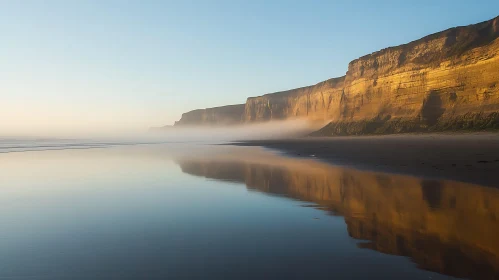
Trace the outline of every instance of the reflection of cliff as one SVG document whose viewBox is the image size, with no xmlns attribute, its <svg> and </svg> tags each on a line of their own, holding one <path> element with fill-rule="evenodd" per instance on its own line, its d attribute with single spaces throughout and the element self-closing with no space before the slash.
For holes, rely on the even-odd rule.
<svg viewBox="0 0 499 280">
<path fill-rule="evenodd" d="M 350 237 L 367 241 L 359 243 L 359 247 L 371 249 L 385 253 L 409 257 L 422 268 L 453 276 L 480 279 L 499 279 L 499 206 L 499 190 L 461 183 L 446 181 L 428 181 L 411 177 L 387 175 L 340 168 L 313 161 L 303 161 L 278 157 L 279 161 L 274 164 L 272 160 L 252 161 L 241 162 L 233 158 L 227 158 L 223 160 L 185 159 L 177 161 L 185 173 L 220 180 L 227 180 L 244 183 L 248 188 L 268 193 L 284 195 L 305 201 L 315 202 L 322 208 L 344 217 Z"/>
<path fill-rule="evenodd" d="M 242 119 L 238 113 L 232 121 L 255 122 L 296 118 L 306 118 L 312 120 L 331 121 L 328 125 L 315 134 L 320 135 L 333 135 L 376 133 L 392 133 L 396 132 L 499 128 L 499 26 L 499 17 L 485 22 L 464 27 L 458 27 L 427 36 L 404 45 L 384 49 L 357 59 L 349 63 L 347 72 L 345 76 L 324 81 L 315 85 L 249 98 L 242 107 Z M 203 118 L 199 118 L 198 123 L 203 124 Z"/>
</svg>

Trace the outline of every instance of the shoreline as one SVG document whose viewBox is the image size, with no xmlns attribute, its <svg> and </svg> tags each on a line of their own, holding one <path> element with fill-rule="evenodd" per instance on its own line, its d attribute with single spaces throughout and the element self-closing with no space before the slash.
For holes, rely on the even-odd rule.
<svg viewBox="0 0 499 280">
<path fill-rule="evenodd" d="M 229 145 L 244 146 L 259 146 L 279 151 L 289 156 L 307 158 L 313 158 L 337 165 L 363 170 L 408 175 L 436 180 L 444 179 L 476 184 L 491 187 L 499 187 L 499 133 L 444 134 L 400 134 L 380 136 L 352 136 L 330 137 L 314 137 L 272 140 L 257 140 L 233 142 Z"/>
</svg>

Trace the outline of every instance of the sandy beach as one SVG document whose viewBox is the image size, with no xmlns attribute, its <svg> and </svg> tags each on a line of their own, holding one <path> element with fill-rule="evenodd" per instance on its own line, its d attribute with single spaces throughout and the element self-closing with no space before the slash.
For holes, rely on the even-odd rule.
<svg viewBox="0 0 499 280">
<path fill-rule="evenodd" d="M 292 156 L 305 157 L 312 157 L 335 164 L 353 167 L 358 169 L 412 175 L 432 179 L 447 179 L 478 184 L 493 187 L 499 187 L 499 134 L 489 133 L 478 133 L 474 134 L 436 134 L 375 136 L 353 137 L 303 138 L 274 140 L 264 140 L 237 142 L 232 144 L 243 146 L 260 146 L 277 150 Z"/>
</svg>

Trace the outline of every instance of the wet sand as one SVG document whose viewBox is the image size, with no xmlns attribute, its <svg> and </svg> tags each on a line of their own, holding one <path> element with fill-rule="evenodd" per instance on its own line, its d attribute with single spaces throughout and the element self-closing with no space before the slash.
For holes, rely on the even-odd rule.
<svg viewBox="0 0 499 280">
<path fill-rule="evenodd" d="M 411 175 L 432 179 L 447 179 L 478 184 L 493 187 L 499 187 L 499 134 L 490 133 L 481 133 L 477 134 L 434 134 L 344 137 L 312 138 L 305 138 L 274 140 L 262 140 L 238 142 L 232 144 L 242 146 L 260 146 L 278 150 L 291 156 L 306 157 L 312 157 L 335 164 L 357 168 L 357 169 Z"/>
</svg>

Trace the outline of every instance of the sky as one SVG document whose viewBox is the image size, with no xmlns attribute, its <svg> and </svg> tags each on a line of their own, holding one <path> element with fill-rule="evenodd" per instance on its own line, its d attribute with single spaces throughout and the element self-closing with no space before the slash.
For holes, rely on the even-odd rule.
<svg viewBox="0 0 499 280">
<path fill-rule="evenodd" d="M 30 134 L 34 135 L 59 131 L 124 130 L 146 130 L 150 127 L 172 124 L 184 112 L 199 108 L 244 103 L 247 97 L 310 85 L 330 78 L 344 75 L 351 60 L 386 47 L 402 44 L 451 27 L 476 23 L 499 16 L 499 0 L 473 1 L 445 0 L 392 1 L 360 0 L 355 1 L 231 0 L 124 1 L 120 0 L 0 0 L 0 135 Z"/>
</svg>

